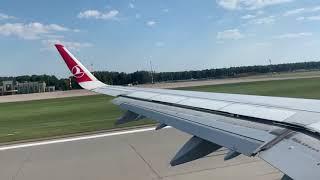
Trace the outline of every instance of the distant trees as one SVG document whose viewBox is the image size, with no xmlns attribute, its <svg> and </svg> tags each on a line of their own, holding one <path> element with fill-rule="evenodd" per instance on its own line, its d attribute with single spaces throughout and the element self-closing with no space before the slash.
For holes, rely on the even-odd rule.
<svg viewBox="0 0 320 180">
<path fill-rule="evenodd" d="M 210 79 L 219 78 L 240 77 L 260 74 L 272 72 L 277 73 L 284 72 L 288 72 L 302 70 L 320 70 L 320 62 L 301 62 L 299 63 L 291 63 L 271 65 L 267 65 L 245 66 L 225 68 L 209 69 L 194 71 L 165 72 L 153 72 L 153 77 L 155 82 L 174 81 L 186 80 L 195 79 Z M 124 85 L 133 84 L 131 85 L 150 83 L 151 81 L 151 76 L 150 72 L 146 71 L 138 71 L 131 73 L 116 72 L 102 71 L 98 71 L 93 73 L 99 80 L 105 83 L 113 85 Z M 33 75 L 31 76 L 3 77 L 0 77 L 0 82 L 7 80 L 14 80 L 20 82 L 28 81 L 35 82 L 45 82 L 49 86 L 55 86 L 59 90 L 70 90 L 70 78 L 71 80 L 71 85 L 72 89 L 79 89 L 80 87 L 75 81 L 74 77 L 60 79 L 54 76 L 46 75 Z"/>
<path fill-rule="evenodd" d="M 209 69 L 194 71 L 167 72 L 153 72 L 154 82 L 174 81 L 196 79 L 209 79 L 218 78 L 239 77 L 267 73 L 272 72 L 276 73 L 283 72 L 288 72 L 300 70 L 320 70 L 320 62 L 303 62 L 299 63 L 291 63 L 272 65 L 267 65 L 245 66 L 225 68 Z M 150 72 L 146 71 L 138 71 L 131 73 L 124 73 L 103 71 L 93 72 L 99 80 L 108 84 L 114 85 L 143 84 L 151 82 L 151 76 Z"/>
</svg>

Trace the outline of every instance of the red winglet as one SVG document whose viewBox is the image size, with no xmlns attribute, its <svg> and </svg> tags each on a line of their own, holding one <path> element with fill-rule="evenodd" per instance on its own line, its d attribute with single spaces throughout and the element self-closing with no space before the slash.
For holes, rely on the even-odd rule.
<svg viewBox="0 0 320 180">
<path fill-rule="evenodd" d="M 79 83 L 97 80 L 96 79 L 80 62 L 62 45 L 60 44 L 55 44 L 55 46 L 64 60 L 68 67 L 71 72 L 75 78 L 78 84 Z"/>
</svg>

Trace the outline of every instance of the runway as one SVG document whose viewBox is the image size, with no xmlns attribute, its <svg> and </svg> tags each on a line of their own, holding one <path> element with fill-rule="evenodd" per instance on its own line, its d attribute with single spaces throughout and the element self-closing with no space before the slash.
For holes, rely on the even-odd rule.
<svg viewBox="0 0 320 180">
<path fill-rule="evenodd" d="M 155 180 L 159 179 L 168 180 L 210 180 L 214 179 L 221 180 L 248 180 L 252 179 L 259 180 L 280 179 L 282 174 L 264 162 L 256 158 L 250 158 L 243 156 L 224 162 L 223 157 L 227 151 L 223 149 L 211 154 L 206 157 L 196 161 L 175 167 L 170 167 L 169 163 L 171 159 L 180 147 L 191 137 L 186 134 L 171 128 L 164 129 L 159 131 L 154 131 L 150 128 L 131 130 L 63 139 L 15 145 L 0 147 L 0 180 L 55 180 L 59 179 L 76 180 L 120 180 L 124 179 L 137 180 Z"/>
</svg>

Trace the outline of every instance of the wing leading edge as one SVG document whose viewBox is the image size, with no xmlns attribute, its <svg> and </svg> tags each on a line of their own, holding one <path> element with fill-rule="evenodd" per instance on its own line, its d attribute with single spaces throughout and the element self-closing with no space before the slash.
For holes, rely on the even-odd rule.
<svg viewBox="0 0 320 180">
<path fill-rule="evenodd" d="M 320 165 L 320 119 L 320 101 L 303 99 L 269 97 L 212 93 L 207 93 L 171 90 L 127 87 L 106 85 L 95 78 L 63 45 L 57 44 L 56 47 L 80 86 L 95 92 L 118 97 L 113 100 L 114 104 L 127 111 L 116 123 L 120 124 L 139 120 L 147 117 L 159 122 L 158 130 L 168 125 L 185 132 L 194 135 L 181 149 L 171 161 L 170 165 L 179 165 L 202 157 L 223 147 L 230 149 L 224 160 L 235 158 L 241 154 L 248 156 L 258 156 L 280 170 L 285 174 L 284 178 L 303 179 L 319 179 L 320 175 L 319 169 Z"/>
</svg>

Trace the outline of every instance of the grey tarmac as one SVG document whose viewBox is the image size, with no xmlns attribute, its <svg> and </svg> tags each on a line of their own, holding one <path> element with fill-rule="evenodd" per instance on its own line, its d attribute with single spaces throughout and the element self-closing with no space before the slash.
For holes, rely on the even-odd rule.
<svg viewBox="0 0 320 180">
<path fill-rule="evenodd" d="M 215 179 L 220 180 L 279 180 L 283 174 L 258 158 L 250 158 L 243 156 L 239 156 L 236 158 L 225 162 L 223 158 L 227 151 L 222 149 L 201 159 L 175 167 L 169 165 L 170 160 L 179 149 L 191 136 L 172 128 L 168 128 L 157 131 L 148 131 L 100 137 L 70 141 L 20 148 L 4 150 L 0 150 L 0 179 L 3 180 L 100 180 L 155 180 L 159 179 L 168 180 L 211 180 Z"/>
</svg>

